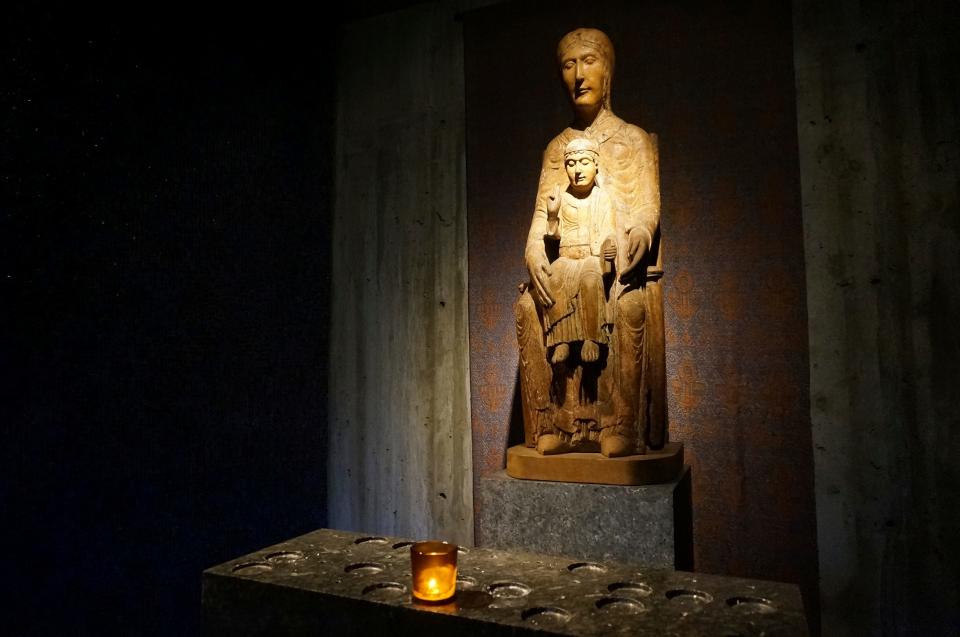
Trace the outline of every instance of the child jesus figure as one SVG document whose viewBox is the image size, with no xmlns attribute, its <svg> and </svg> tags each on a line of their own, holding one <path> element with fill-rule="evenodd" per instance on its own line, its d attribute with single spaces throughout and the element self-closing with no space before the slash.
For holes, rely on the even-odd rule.
<svg viewBox="0 0 960 637">
<path fill-rule="evenodd" d="M 547 203 L 547 237 L 560 240 L 559 257 L 552 264 L 551 284 L 555 295 L 555 303 L 544 311 L 547 347 L 552 348 L 551 361 L 556 364 L 566 361 L 571 354 L 571 345 L 580 344 L 580 360 L 587 363 L 599 360 L 601 344 L 608 344 L 611 325 L 608 315 L 603 275 L 610 270 L 610 263 L 616 257 L 615 218 L 611 199 L 597 183 L 599 152 L 598 143 L 586 138 L 576 138 L 566 145 L 564 156 L 564 165 L 569 181 L 569 187 L 561 193 L 558 187 Z"/>
</svg>

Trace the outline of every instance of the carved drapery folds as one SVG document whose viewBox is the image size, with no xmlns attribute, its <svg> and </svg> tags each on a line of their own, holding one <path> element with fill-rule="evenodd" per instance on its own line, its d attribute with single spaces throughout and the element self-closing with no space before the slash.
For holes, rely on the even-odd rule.
<svg viewBox="0 0 960 637">
<path fill-rule="evenodd" d="M 614 49 L 604 34 L 593 29 L 578 29 L 565 36 L 558 48 L 558 60 L 574 113 L 574 123 L 554 138 L 544 152 L 538 192 L 524 256 L 531 280 L 521 285 L 515 311 L 520 359 L 521 392 L 526 445 L 545 455 L 577 451 L 599 452 L 609 457 L 643 454 L 648 448 L 661 449 L 666 442 L 665 354 L 661 282 L 663 242 L 660 229 L 659 159 L 656 136 L 618 118 L 609 107 Z M 581 321 L 573 328 L 548 338 L 556 317 Z M 589 238 L 583 232 L 584 225 L 597 229 Z M 599 216 L 611 221 L 604 231 Z M 607 242 L 595 232 L 609 233 Z"/>
</svg>

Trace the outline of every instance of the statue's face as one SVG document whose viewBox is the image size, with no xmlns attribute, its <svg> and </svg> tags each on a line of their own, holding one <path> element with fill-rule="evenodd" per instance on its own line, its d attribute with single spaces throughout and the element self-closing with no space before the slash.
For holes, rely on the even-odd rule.
<svg viewBox="0 0 960 637">
<path fill-rule="evenodd" d="M 597 165 L 592 153 L 585 152 L 572 154 L 565 159 L 565 166 L 568 177 L 572 186 L 578 189 L 588 188 L 592 186 L 597 173 Z"/>
<path fill-rule="evenodd" d="M 605 60 L 593 49 L 582 44 L 578 44 L 570 48 L 566 53 L 562 62 L 562 76 L 572 103 L 576 106 L 593 106 L 601 104 L 603 100 L 603 93 L 607 71 Z"/>
</svg>

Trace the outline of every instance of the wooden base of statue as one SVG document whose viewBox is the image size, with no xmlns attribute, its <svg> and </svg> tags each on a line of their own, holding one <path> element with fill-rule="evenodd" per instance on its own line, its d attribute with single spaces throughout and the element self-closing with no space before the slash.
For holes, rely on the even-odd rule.
<svg viewBox="0 0 960 637">
<path fill-rule="evenodd" d="M 569 453 L 553 455 L 541 455 L 534 449 L 519 444 L 508 449 L 506 471 L 509 476 L 520 479 L 631 486 L 666 483 L 676 479 L 683 467 L 683 444 L 678 442 L 669 442 L 660 450 L 649 450 L 646 454 L 612 458 L 608 458 L 598 453 Z"/>
</svg>

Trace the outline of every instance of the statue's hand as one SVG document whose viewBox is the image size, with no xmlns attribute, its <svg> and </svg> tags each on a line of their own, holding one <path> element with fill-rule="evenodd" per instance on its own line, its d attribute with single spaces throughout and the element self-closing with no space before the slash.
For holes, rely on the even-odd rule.
<svg viewBox="0 0 960 637">
<path fill-rule="evenodd" d="M 561 203 L 560 192 L 559 186 L 556 186 L 553 191 L 548 197 L 546 204 L 546 207 L 548 218 L 556 218 L 558 215 Z"/>
<path fill-rule="evenodd" d="M 628 234 L 628 240 L 627 257 L 628 265 L 622 269 L 619 278 L 621 282 L 627 281 L 630 277 L 634 275 L 635 270 L 642 264 L 643 260 L 646 255 L 649 248 L 649 243 L 645 233 L 640 229 L 634 226 Z"/>
<path fill-rule="evenodd" d="M 555 303 L 551 292 L 550 277 L 552 273 L 549 261 L 544 251 L 538 252 L 528 253 L 526 261 L 532 284 L 531 291 L 535 301 L 545 308 L 550 308 Z"/>
<path fill-rule="evenodd" d="M 616 258 L 617 250 L 616 242 L 612 237 L 608 237 L 601 246 L 601 253 L 604 259 L 608 261 L 612 261 Z"/>
</svg>

